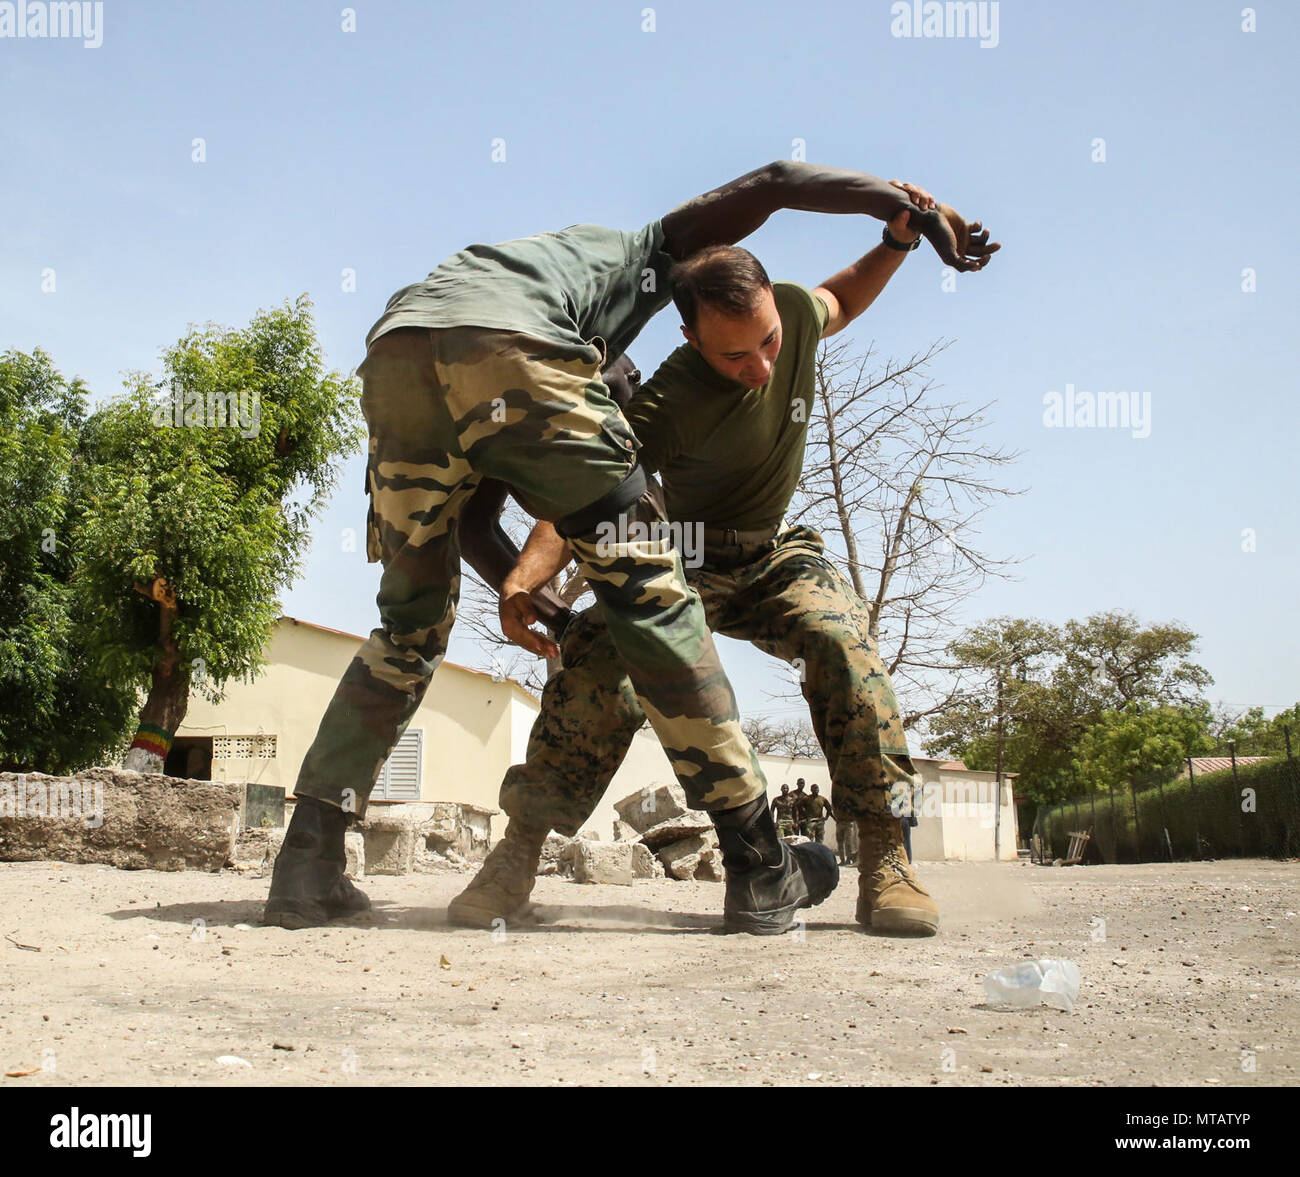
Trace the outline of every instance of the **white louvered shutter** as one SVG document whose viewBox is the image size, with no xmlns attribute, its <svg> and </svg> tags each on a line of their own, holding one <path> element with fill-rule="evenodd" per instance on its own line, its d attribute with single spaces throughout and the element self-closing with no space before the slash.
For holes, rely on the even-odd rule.
<svg viewBox="0 0 1300 1177">
<path fill-rule="evenodd" d="M 400 738 L 382 769 L 373 795 L 378 799 L 398 801 L 419 801 L 421 797 L 421 777 L 423 734 L 422 729 L 408 729 Z"/>
</svg>

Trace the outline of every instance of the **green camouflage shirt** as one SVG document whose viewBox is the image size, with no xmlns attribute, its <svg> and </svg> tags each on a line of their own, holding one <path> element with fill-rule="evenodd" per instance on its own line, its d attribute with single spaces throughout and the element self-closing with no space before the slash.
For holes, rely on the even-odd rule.
<svg viewBox="0 0 1300 1177">
<path fill-rule="evenodd" d="M 435 328 L 474 326 L 520 333 L 581 349 L 598 338 L 604 341 L 607 363 L 623 353 L 650 318 L 667 304 L 670 294 L 667 272 L 673 261 L 664 250 L 662 222 L 656 221 L 633 233 L 586 224 L 494 245 L 473 244 L 444 261 L 423 281 L 407 286 L 391 297 L 384 314 L 367 334 L 367 346 L 386 331 L 408 326 Z"/>
</svg>

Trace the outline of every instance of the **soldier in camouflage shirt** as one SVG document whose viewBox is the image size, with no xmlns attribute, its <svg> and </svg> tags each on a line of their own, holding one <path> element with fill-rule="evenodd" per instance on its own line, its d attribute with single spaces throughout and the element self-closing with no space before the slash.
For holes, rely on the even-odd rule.
<svg viewBox="0 0 1300 1177">
<path fill-rule="evenodd" d="M 708 250 L 674 269 L 674 291 L 688 339 L 632 399 L 626 412 L 640 440 L 642 462 L 662 477 L 670 519 L 701 544 L 700 560 L 688 560 L 687 580 L 702 600 L 709 625 L 802 667 L 801 686 L 832 770 L 837 814 L 873 827 L 872 851 L 860 861 L 859 920 L 880 930 L 931 933 L 938 927 L 937 907 L 894 851 L 899 825 L 889 810 L 889 789 L 912 774 L 896 699 L 868 629 L 864 607 L 825 555 L 820 535 L 806 528 L 785 528 L 779 523 L 799 478 L 811 400 L 817 340 L 847 326 L 874 299 L 918 236 L 908 228 L 908 210 L 900 210 L 886 228 L 884 244 L 813 292 L 790 283 L 771 284 L 756 259 L 741 249 Z M 512 818 L 507 835 L 476 880 L 450 906 L 451 921 L 479 927 L 523 914 L 537 859 L 512 846 L 537 845 L 550 828 L 573 834 L 591 813 L 645 718 L 608 639 L 600 610 L 592 609 L 575 618 L 563 633 L 563 668 L 546 687 L 524 765 L 511 767 L 502 788 L 502 806 Z M 568 561 L 556 536 L 544 524 L 534 530 L 515 570 L 501 582 L 503 627 L 507 635 L 538 654 L 555 649 L 527 628 L 537 618 L 532 594 Z M 919 208 L 932 206 L 928 193 L 906 186 Z"/>
</svg>

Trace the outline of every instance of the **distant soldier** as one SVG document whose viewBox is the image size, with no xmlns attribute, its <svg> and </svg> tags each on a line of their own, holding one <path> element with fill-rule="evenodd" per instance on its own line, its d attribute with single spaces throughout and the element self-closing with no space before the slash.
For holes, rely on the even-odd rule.
<svg viewBox="0 0 1300 1177">
<path fill-rule="evenodd" d="M 804 823 L 806 836 L 818 843 L 823 843 L 825 822 L 832 811 L 829 801 L 819 793 L 819 786 L 814 783 L 811 787 L 811 792 L 804 802 Z"/>
<path fill-rule="evenodd" d="M 858 839 L 856 822 L 836 819 L 836 834 L 839 858 L 842 865 L 855 862 L 858 854 Z"/>
<path fill-rule="evenodd" d="M 771 807 L 777 830 L 778 836 L 782 838 L 792 836 L 795 830 L 795 819 L 794 815 L 795 799 L 791 793 L 788 784 L 781 784 L 780 794 L 772 803 Z"/>
<path fill-rule="evenodd" d="M 796 787 L 792 795 L 794 828 L 796 833 L 801 836 L 806 836 L 806 819 L 805 806 L 808 799 L 808 795 L 805 790 L 805 782 L 803 778 L 797 778 Z"/>
</svg>

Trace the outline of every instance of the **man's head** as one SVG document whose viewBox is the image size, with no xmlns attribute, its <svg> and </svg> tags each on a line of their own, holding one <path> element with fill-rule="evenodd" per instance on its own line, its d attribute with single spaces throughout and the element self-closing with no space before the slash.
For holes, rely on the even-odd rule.
<svg viewBox="0 0 1300 1177">
<path fill-rule="evenodd" d="M 815 783 L 811 785 L 811 794 L 815 796 L 819 794 L 819 785 Z"/>
<path fill-rule="evenodd" d="M 603 369 L 602 377 L 610 396 L 622 410 L 626 407 L 628 402 L 640 386 L 641 375 L 632 360 L 624 353 Z"/>
<path fill-rule="evenodd" d="M 796 790 L 800 791 L 804 790 L 805 786 L 805 782 L 803 778 L 798 778 L 796 782 Z"/>
<path fill-rule="evenodd" d="M 789 793 L 789 784 L 782 784 L 780 788 L 781 795 L 785 795 Z"/>
<path fill-rule="evenodd" d="M 768 274 L 755 256 L 738 246 L 716 245 L 706 248 L 675 264 L 670 273 L 672 297 L 683 319 L 682 334 L 716 372 L 749 388 L 759 388 L 768 381 L 782 342 L 781 324 Z"/>
</svg>

